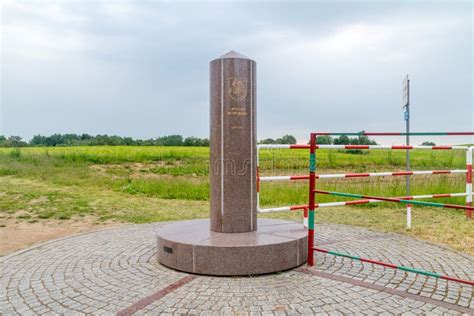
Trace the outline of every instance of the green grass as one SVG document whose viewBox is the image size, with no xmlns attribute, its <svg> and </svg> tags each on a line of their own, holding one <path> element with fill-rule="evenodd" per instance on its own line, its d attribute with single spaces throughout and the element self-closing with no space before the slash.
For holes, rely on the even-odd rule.
<svg viewBox="0 0 474 316">
<path fill-rule="evenodd" d="M 82 216 L 91 215 L 95 216 L 100 220 L 107 220 L 111 219 L 125 222 L 142 223 L 157 221 L 168 221 L 185 219 L 202 218 L 208 216 L 208 201 L 177 200 L 163 199 L 138 195 L 131 195 L 108 190 L 98 190 L 87 186 L 79 187 L 74 187 L 45 183 L 39 180 L 21 179 L 10 177 L 5 177 L 0 179 L 0 210 L 8 215 L 22 214 L 17 219 L 35 218 L 44 219 L 69 219 L 74 216 Z"/>
<path fill-rule="evenodd" d="M 21 221 L 29 221 L 93 216 L 101 220 L 111 220 L 138 223 L 208 217 L 209 197 L 209 149 L 201 147 L 102 147 L 24 148 L 20 149 L 0 148 L 0 212 Z M 445 243 L 457 249 L 474 254 L 473 221 L 465 221 L 463 210 L 453 210 L 418 207 L 414 208 L 413 230 L 405 230 L 404 206 L 393 203 L 376 203 L 347 208 L 331 208 L 318 210 L 317 220 L 321 222 L 355 225 L 385 231 L 398 232 L 437 242 Z M 395 171 L 404 169 L 405 151 L 375 150 L 361 154 L 352 154 L 342 151 L 317 150 L 318 173 L 365 172 Z M 405 196 L 405 177 L 378 177 L 373 178 L 317 180 L 317 187 L 326 190 L 383 196 Z M 261 175 L 273 175 L 307 174 L 308 154 L 307 150 L 261 150 Z M 304 181 L 296 183 L 261 183 L 261 207 L 290 205 L 307 203 L 307 187 Z M 465 169 L 465 153 L 461 151 L 437 151 L 415 150 L 411 154 L 413 170 L 448 169 Z M 465 191 L 465 174 L 451 175 L 418 176 L 412 177 L 412 194 L 454 193 Z M 301 213 L 297 212 L 265 215 L 271 217 L 301 219 Z M 346 200 L 342 198 L 317 194 L 318 203 Z M 464 198 L 437 199 L 438 202 L 464 204 Z"/>
</svg>

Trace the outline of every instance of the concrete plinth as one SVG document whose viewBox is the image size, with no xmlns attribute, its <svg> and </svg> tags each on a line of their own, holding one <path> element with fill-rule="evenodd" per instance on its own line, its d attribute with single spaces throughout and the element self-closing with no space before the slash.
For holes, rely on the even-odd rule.
<svg viewBox="0 0 474 316">
<path fill-rule="evenodd" d="M 258 219 L 258 230 L 244 233 L 222 233 L 209 230 L 209 220 L 195 220 L 170 224 L 159 230 L 158 245 L 158 257 L 161 264 L 182 271 L 199 274 L 228 276 L 233 275 L 252 275 L 269 273 L 291 269 L 305 263 L 307 258 L 307 231 L 302 224 L 280 220 L 268 219 Z"/>
</svg>

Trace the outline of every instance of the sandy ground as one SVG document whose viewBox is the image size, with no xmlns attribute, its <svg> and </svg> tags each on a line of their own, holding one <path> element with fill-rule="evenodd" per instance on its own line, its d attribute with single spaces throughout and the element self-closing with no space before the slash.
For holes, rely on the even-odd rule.
<svg viewBox="0 0 474 316">
<path fill-rule="evenodd" d="M 4 227 L 0 227 L 0 256 L 4 256 L 17 250 L 58 238 L 80 233 L 108 228 L 123 226 L 126 224 L 113 222 L 98 223 L 89 218 L 82 218 L 77 220 L 62 221 L 56 220 L 48 220 L 31 223 L 24 221 L 19 221 L 15 219 L 10 219 L 3 221 Z"/>
</svg>

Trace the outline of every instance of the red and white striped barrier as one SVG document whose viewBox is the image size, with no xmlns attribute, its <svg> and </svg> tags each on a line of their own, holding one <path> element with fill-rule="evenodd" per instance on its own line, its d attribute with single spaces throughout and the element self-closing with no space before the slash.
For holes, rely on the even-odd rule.
<svg viewBox="0 0 474 316">
<path fill-rule="evenodd" d="M 420 136 L 437 135 L 441 136 L 464 135 L 474 135 L 474 132 L 453 132 L 405 133 L 376 133 L 361 132 L 357 133 L 310 133 L 310 144 L 297 144 L 293 145 L 279 144 L 263 144 L 257 146 L 257 204 L 258 212 L 263 213 L 299 210 L 304 210 L 304 223 L 308 230 L 308 266 L 314 266 L 314 250 L 319 251 L 403 270 L 468 284 L 474 284 L 472 281 L 462 280 L 439 274 L 401 266 L 379 262 L 372 260 L 326 250 L 314 247 L 314 217 L 316 208 L 333 207 L 370 203 L 391 202 L 403 203 L 407 205 L 407 227 L 411 228 L 411 204 L 436 207 L 459 209 L 465 209 L 467 219 L 471 218 L 473 209 L 472 204 L 473 189 L 472 184 L 472 168 L 474 147 L 450 145 L 438 146 L 394 145 L 320 145 L 316 143 L 318 135 L 393 136 L 409 135 Z M 429 150 L 466 150 L 466 170 L 437 170 L 361 173 L 323 174 L 316 175 L 316 149 L 341 149 L 345 150 L 356 149 L 368 150 L 373 149 L 404 150 L 422 149 Z M 466 174 L 466 193 L 435 194 L 408 196 L 393 198 L 379 197 L 348 193 L 316 190 L 316 179 L 374 177 L 389 176 L 435 175 L 438 174 Z M 259 177 L 259 149 L 309 149 L 309 175 L 281 176 L 271 176 Z M 309 199 L 307 205 L 299 205 L 280 207 L 276 207 L 261 209 L 260 204 L 259 194 L 260 188 L 260 181 L 266 182 L 275 181 L 297 181 L 299 180 L 308 180 L 309 186 Z M 315 198 L 315 193 L 319 193 L 345 197 L 357 198 L 359 200 L 323 203 L 317 204 Z M 466 196 L 466 206 L 450 204 L 418 201 L 414 200 L 422 199 L 449 198 Z"/>
<path fill-rule="evenodd" d="M 263 209 L 259 208 L 259 212 L 270 212 L 287 211 L 304 209 L 305 224 L 308 228 L 308 266 L 314 266 L 314 250 L 331 253 L 332 252 L 314 248 L 314 224 L 315 208 L 332 207 L 370 203 L 385 202 L 395 202 L 407 204 L 407 227 L 411 228 L 411 204 L 426 206 L 460 209 L 465 209 L 467 219 L 472 217 L 472 195 L 472 155 L 474 147 L 449 145 L 441 146 L 390 145 L 317 145 L 317 135 L 386 135 L 412 135 L 416 136 L 439 135 L 474 135 L 474 132 L 441 132 L 419 133 L 374 133 L 360 132 L 358 133 L 311 133 L 309 145 L 282 145 L 278 144 L 260 145 L 257 149 L 257 155 L 260 149 L 266 148 L 271 149 L 309 149 L 309 175 L 287 176 L 273 176 L 261 177 L 257 175 L 259 181 L 283 181 L 308 180 L 309 186 L 309 198 L 308 205 L 302 205 Z M 350 173 L 327 175 L 316 175 L 316 149 L 340 149 L 344 150 L 357 149 L 367 150 L 374 149 L 403 150 L 423 149 L 428 150 L 466 150 L 466 170 L 438 170 L 391 172 L 361 173 Z M 333 178 L 344 178 L 390 176 L 402 176 L 444 174 L 453 174 L 456 173 L 466 173 L 466 193 L 460 193 L 408 196 L 400 198 L 391 198 L 361 195 L 357 194 L 316 190 L 316 179 Z M 466 195 L 466 206 L 441 203 L 415 201 L 415 199 L 460 197 Z M 317 204 L 315 198 L 315 193 L 320 193 L 360 199 L 353 201 L 334 202 Z M 452 280 L 453 278 L 406 267 L 400 267 L 344 254 L 334 254 L 351 258 L 393 267 L 399 269 Z M 466 280 L 455 280 L 459 282 L 466 283 Z M 474 284 L 472 281 L 467 284 Z"/>
<path fill-rule="evenodd" d="M 354 149 L 379 149 L 402 150 L 413 149 L 436 150 L 467 150 L 470 148 L 467 146 L 450 145 L 434 146 L 412 145 L 316 145 L 314 149 L 347 149 L 345 150 Z M 256 146 L 260 149 L 309 149 L 311 145 L 299 144 L 261 144 Z"/>
<path fill-rule="evenodd" d="M 315 208 L 337 207 L 344 206 L 363 204 L 372 203 L 379 203 L 385 201 L 370 199 L 361 199 L 359 200 L 346 201 L 338 202 L 331 202 L 315 204 Z M 392 198 L 394 199 L 409 200 L 424 199 L 443 198 L 458 197 L 462 197 L 468 195 L 465 193 L 452 193 L 448 194 L 437 194 L 425 195 L 405 196 Z M 293 205 L 295 206 L 290 206 L 259 209 L 259 213 L 266 213 L 277 212 L 290 211 L 303 210 L 309 206 L 307 205 Z"/>
<path fill-rule="evenodd" d="M 467 173 L 468 170 L 458 170 L 438 170 L 416 171 L 385 172 L 371 173 L 356 173 L 334 174 L 325 174 L 315 175 L 316 179 L 344 178 L 352 178 L 371 177 L 394 176 L 419 175 L 427 175 L 446 174 L 450 174 Z M 296 175 L 294 176 L 271 176 L 259 177 L 261 182 L 278 181 L 287 181 L 308 180 L 310 175 Z"/>
<path fill-rule="evenodd" d="M 312 192 L 317 193 L 338 196 L 356 198 L 362 199 L 377 200 L 387 202 L 393 202 L 407 204 L 414 204 L 426 206 L 430 206 L 444 208 L 456 209 L 473 210 L 474 208 L 467 206 L 452 204 L 440 203 L 428 202 L 416 201 L 413 199 L 391 198 L 375 196 L 370 196 L 358 194 L 340 192 L 319 190 L 315 190 Z M 441 194 L 441 197 L 451 197 L 451 194 Z"/>
<path fill-rule="evenodd" d="M 397 145 L 316 145 L 314 149 L 381 149 L 398 150 L 414 149 L 437 150 L 466 150 L 466 169 L 462 170 L 458 169 L 454 170 L 433 170 L 411 171 L 387 172 L 361 173 L 325 174 L 315 175 L 315 179 L 348 178 L 377 177 L 388 176 L 436 175 L 443 174 L 466 174 L 466 193 L 422 195 L 403 198 L 410 199 L 420 199 L 444 197 L 453 197 L 466 196 L 466 206 L 471 206 L 473 193 L 472 184 L 472 155 L 474 147 L 450 145 L 437 146 Z M 261 144 L 257 146 L 257 210 L 261 213 L 301 210 L 307 210 L 308 205 L 302 205 L 267 208 L 260 208 L 260 182 L 309 180 L 310 175 L 278 176 L 267 176 L 261 177 L 259 174 L 259 153 L 260 149 L 309 149 L 311 145 L 301 144 Z M 317 205 L 318 208 L 329 207 L 335 207 L 349 205 L 368 203 L 377 203 L 382 201 L 376 200 L 358 200 L 356 201 L 322 203 Z M 411 206 L 409 205 L 407 209 L 407 227 L 411 227 Z M 398 135 L 398 133 L 372 133 L 370 134 L 391 135 Z M 466 210 L 466 215 L 468 218 L 472 217 L 472 210 Z M 463 135 L 466 133 L 450 133 L 448 135 Z M 307 223 L 307 212 L 305 212 L 305 226 Z"/>
</svg>

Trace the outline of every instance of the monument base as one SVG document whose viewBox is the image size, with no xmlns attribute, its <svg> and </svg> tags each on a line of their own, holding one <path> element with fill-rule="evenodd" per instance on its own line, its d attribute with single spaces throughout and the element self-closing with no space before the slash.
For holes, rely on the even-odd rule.
<svg viewBox="0 0 474 316">
<path fill-rule="evenodd" d="M 158 259 L 161 264 L 177 270 L 198 274 L 228 276 L 264 274 L 286 270 L 302 265 L 307 259 L 307 229 L 301 224 L 287 221 L 271 219 L 258 219 L 258 230 L 244 233 L 225 233 L 213 232 L 209 230 L 210 225 L 209 219 L 172 223 L 158 230 Z"/>
</svg>

